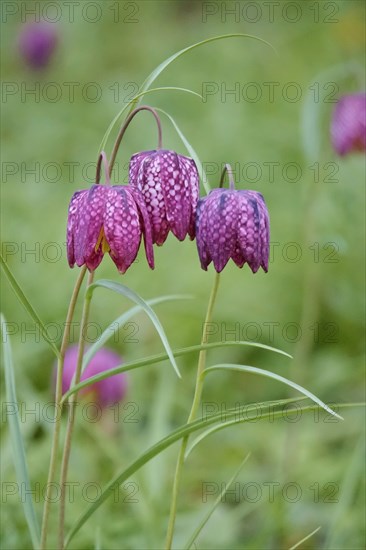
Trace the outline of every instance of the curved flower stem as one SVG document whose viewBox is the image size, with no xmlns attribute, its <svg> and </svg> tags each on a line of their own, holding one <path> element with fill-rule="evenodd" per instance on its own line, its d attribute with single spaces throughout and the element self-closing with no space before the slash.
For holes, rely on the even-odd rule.
<svg viewBox="0 0 366 550">
<path fill-rule="evenodd" d="M 96 184 L 100 184 L 101 172 L 101 165 L 103 161 L 105 173 L 105 179 L 106 185 L 110 185 L 111 184 L 110 179 L 110 170 L 106 154 L 103 150 L 99 156 L 97 165 L 96 170 Z"/>
<path fill-rule="evenodd" d="M 59 550 L 64 549 L 64 531 L 65 509 L 65 498 L 66 494 L 65 490 L 65 486 L 67 479 L 68 467 L 71 448 L 71 443 L 75 417 L 76 400 L 78 394 L 77 392 L 71 395 L 68 402 L 69 406 L 69 410 L 68 421 L 65 439 L 61 469 L 60 486 L 60 505 L 59 528 L 59 541 L 58 546 Z M 80 327 L 79 344 L 76 370 L 75 375 L 75 384 L 79 383 L 81 374 L 85 343 L 84 334 L 88 320 L 90 307 L 91 297 L 86 294 L 84 300 L 83 310 Z M 94 272 L 90 272 L 88 277 L 87 288 L 93 283 Z"/>
<path fill-rule="evenodd" d="M 165 546 L 166 550 L 170 550 L 172 545 L 177 508 L 177 502 L 180 483 L 186 448 L 188 441 L 188 436 L 182 439 L 177 461 L 173 485 L 169 520 Z M 190 413 L 187 420 L 187 424 L 193 421 L 197 413 L 198 408 L 200 404 L 204 380 L 202 374 L 205 368 L 207 350 L 202 350 L 199 355 L 196 379 L 195 391 Z M 210 297 L 203 329 L 201 343 L 207 343 L 208 337 L 208 333 L 207 329 L 212 317 L 213 310 L 219 286 L 220 276 L 216 273 Z"/>
<path fill-rule="evenodd" d="M 52 484 L 54 480 L 59 446 L 62 405 L 61 401 L 62 397 L 62 379 L 65 353 L 69 342 L 70 330 L 71 325 L 79 292 L 85 276 L 86 271 L 86 267 L 82 267 L 74 288 L 70 302 L 66 319 L 64 332 L 60 349 L 60 356 L 58 360 L 55 396 L 55 417 L 53 437 L 47 485 L 46 490 L 41 533 L 41 541 L 40 546 L 41 550 L 45 550 L 47 543 L 48 525 L 51 501 Z"/>
<path fill-rule="evenodd" d="M 161 122 L 158 114 L 156 110 L 149 106 L 142 106 L 133 110 L 127 117 L 117 136 L 112 152 L 110 160 L 110 169 L 109 173 L 111 175 L 115 161 L 118 150 L 122 139 L 130 123 L 134 117 L 137 113 L 143 110 L 147 110 L 153 114 L 157 123 L 158 129 L 158 144 L 157 148 L 160 149 L 162 148 L 162 133 Z"/>
<path fill-rule="evenodd" d="M 219 188 L 223 187 L 224 180 L 226 173 L 228 174 L 229 182 L 229 186 L 230 190 L 234 190 L 235 189 L 235 185 L 234 178 L 231 165 L 229 164 L 225 164 L 225 166 L 222 172 L 219 185 Z"/>
</svg>

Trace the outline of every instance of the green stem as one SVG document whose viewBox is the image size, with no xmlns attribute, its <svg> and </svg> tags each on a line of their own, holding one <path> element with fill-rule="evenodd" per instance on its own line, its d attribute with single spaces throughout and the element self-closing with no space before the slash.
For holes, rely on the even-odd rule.
<svg viewBox="0 0 366 550">
<path fill-rule="evenodd" d="M 58 546 L 59 550 L 63 550 L 64 546 L 64 532 L 66 491 L 65 491 L 71 447 L 71 443 L 75 417 L 76 400 L 78 394 L 77 392 L 71 395 L 68 402 L 69 406 L 68 422 L 67 427 L 61 468 L 60 485 L 60 504 L 59 527 L 59 541 Z M 81 375 L 83 358 L 85 345 L 85 340 L 84 335 L 89 315 L 91 297 L 86 291 L 83 308 L 80 329 L 78 353 L 74 384 L 79 383 Z M 88 277 L 87 288 L 93 283 L 94 272 L 90 272 Z"/>
<path fill-rule="evenodd" d="M 177 461 L 173 485 L 170 513 L 165 546 L 166 550 L 170 550 L 172 545 L 177 509 L 177 503 L 180 484 L 186 448 L 188 441 L 188 435 L 182 439 Z M 201 399 L 204 378 L 202 374 L 205 368 L 207 351 L 202 349 L 199 356 L 196 379 L 195 391 L 190 413 L 187 420 L 187 424 L 191 422 L 195 419 Z M 210 297 L 202 334 L 201 344 L 207 343 L 208 339 L 208 326 L 211 321 L 214 306 L 218 290 L 220 278 L 218 273 L 216 273 Z"/>
<path fill-rule="evenodd" d="M 158 129 L 158 144 L 157 148 L 160 149 L 162 148 L 162 133 L 161 122 L 159 116 L 154 108 L 144 105 L 133 110 L 126 118 L 119 132 L 117 137 L 111 154 L 109 166 L 109 174 L 111 175 L 114 165 L 117 153 L 122 139 L 130 123 L 137 113 L 143 110 L 146 110 L 152 113 L 157 123 Z"/>
<path fill-rule="evenodd" d="M 71 323 L 72 321 L 79 292 L 86 273 L 86 266 L 80 272 L 74 288 L 70 302 L 66 319 L 64 332 L 60 349 L 60 355 L 58 360 L 55 396 L 55 410 L 54 429 L 47 485 L 46 490 L 41 533 L 41 541 L 40 546 L 41 550 L 45 549 L 47 544 L 48 526 L 50 510 L 51 500 L 52 484 L 54 480 L 58 453 L 59 445 L 61 423 L 62 401 L 62 383 L 64 360 L 65 354 L 69 341 Z"/>
</svg>

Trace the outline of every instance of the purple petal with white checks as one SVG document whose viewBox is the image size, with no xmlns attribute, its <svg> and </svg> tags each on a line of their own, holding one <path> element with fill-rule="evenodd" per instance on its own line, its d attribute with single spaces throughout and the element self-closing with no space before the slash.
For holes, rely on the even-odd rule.
<svg viewBox="0 0 366 550">
<path fill-rule="evenodd" d="M 106 239 L 110 247 L 110 255 L 112 259 L 121 273 L 125 272 L 135 259 L 140 245 L 141 237 L 141 230 L 138 211 L 134 199 L 126 186 L 115 186 L 110 188 L 106 204 L 106 211 L 104 223 L 104 230 Z"/>
<path fill-rule="evenodd" d="M 198 251 L 202 268 L 206 270 L 212 259 L 216 272 L 221 272 L 230 258 L 241 268 L 247 262 L 254 274 L 261 266 L 266 272 L 268 268 L 269 242 L 269 219 L 267 209 L 262 195 L 253 191 L 240 191 L 219 188 L 214 190 L 205 198 L 199 201 L 197 210 L 196 233 Z"/>
</svg>

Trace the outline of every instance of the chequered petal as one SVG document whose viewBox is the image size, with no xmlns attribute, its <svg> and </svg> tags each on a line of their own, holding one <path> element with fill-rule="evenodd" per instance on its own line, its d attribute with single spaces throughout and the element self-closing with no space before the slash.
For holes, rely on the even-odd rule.
<svg viewBox="0 0 366 550">
<path fill-rule="evenodd" d="M 239 195 L 238 200 L 239 204 L 240 218 L 238 225 L 238 244 L 246 261 L 255 274 L 261 265 L 262 261 L 262 234 L 265 229 L 261 206 L 256 192 L 246 191 L 239 191 Z"/>
<path fill-rule="evenodd" d="M 145 151 L 137 153 L 132 156 L 130 160 L 129 167 L 129 185 L 136 186 L 137 188 L 137 175 L 140 167 L 143 161 L 146 157 L 156 153 L 156 149 L 151 151 Z"/>
<path fill-rule="evenodd" d="M 180 157 L 175 153 L 171 151 L 159 151 L 160 171 L 160 176 L 166 212 L 166 216 L 170 229 L 177 238 L 182 241 L 187 235 L 191 214 L 191 204 L 189 186 L 189 172 L 185 163 L 180 161 Z"/>
<path fill-rule="evenodd" d="M 208 265 L 211 263 L 212 259 L 209 253 L 206 245 L 207 229 L 207 211 L 206 204 L 208 197 L 206 197 L 199 200 L 197 205 L 196 218 L 196 239 L 197 247 L 202 269 L 207 270 Z"/>
<path fill-rule="evenodd" d="M 199 176 L 197 168 L 195 163 L 193 159 L 179 155 L 179 162 L 181 166 L 182 176 L 185 177 L 188 183 L 189 203 L 189 214 L 188 233 L 192 241 L 195 236 L 195 218 L 197 205 L 199 194 Z"/>
<path fill-rule="evenodd" d="M 75 249 L 75 261 L 78 266 L 86 265 L 92 272 L 100 263 L 103 257 L 103 253 L 100 248 L 96 253 L 95 249 L 103 224 L 105 199 L 108 187 L 101 185 L 93 185 L 87 192 L 79 210 L 79 214 L 78 227 L 74 237 Z"/>
<path fill-rule="evenodd" d="M 82 190 L 74 193 L 71 199 L 68 210 L 67 237 L 67 252 L 68 262 L 70 267 L 74 267 L 75 261 L 75 251 L 74 249 L 75 233 L 78 229 L 80 212 L 82 209 L 82 204 L 86 194 L 88 193 L 88 190 Z"/>
<path fill-rule="evenodd" d="M 142 193 L 136 188 L 130 186 L 130 191 L 135 201 L 139 211 L 140 219 L 140 224 L 144 238 L 145 251 L 148 263 L 151 269 L 154 269 L 154 255 L 153 248 L 152 233 L 150 221 L 145 203 L 143 199 Z"/>
<path fill-rule="evenodd" d="M 238 220 L 237 207 L 237 199 L 236 192 L 226 189 L 218 189 L 211 192 L 208 198 L 207 207 L 208 216 L 209 220 L 207 224 L 207 245 L 209 253 L 212 258 L 216 272 L 221 272 L 236 249 L 237 222 Z"/>
<path fill-rule="evenodd" d="M 161 246 L 165 241 L 169 232 L 169 225 L 166 216 L 166 211 L 160 174 L 160 160 L 157 152 L 145 158 L 140 165 L 137 176 L 137 185 L 143 196 L 151 223 L 153 242 Z"/>
<path fill-rule="evenodd" d="M 106 207 L 104 221 L 104 230 L 107 241 L 110 247 L 110 255 L 112 259 L 121 273 L 125 272 L 135 259 L 141 242 L 141 229 L 138 210 L 134 198 L 126 186 L 112 186 L 109 190 L 106 202 Z"/>
</svg>

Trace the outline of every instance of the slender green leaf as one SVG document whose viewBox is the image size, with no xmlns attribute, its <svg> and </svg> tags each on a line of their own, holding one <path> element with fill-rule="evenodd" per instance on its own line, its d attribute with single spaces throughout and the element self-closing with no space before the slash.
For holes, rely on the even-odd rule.
<svg viewBox="0 0 366 550">
<path fill-rule="evenodd" d="M 252 35 L 239 33 L 233 33 L 231 34 L 216 36 L 191 45 L 177 52 L 165 60 L 157 67 L 153 70 L 144 82 L 141 87 L 138 94 L 128 102 L 114 118 L 108 128 L 104 136 L 100 146 L 99 153 L 104 150 L 109 136 L 115 125 L 126 110 L 130 107 L 130 113 L 138 104 L 140 99 L 147 93 L 151 93 L 157 91 L 166 90 L 170 89 L 175 90 L 187 91 L 196 95 L 196 93 L 189 90 L 174 87 L 168 88 L 157 88 L 150 90 L 149 89 L 151 85 L 166 68 L 175 60 L 196 48 L 209 43 L 228 38 L 247 38 L 256 40 L 268 46 L 276 53 L 277 53 L 274 47 L 266 41 L 258 37 Z"/>
<path fill-rule="evenodd" d="M 219 431 L 225 427 L 229 427 L 231 425 L 237 425 L 237 418 L 232 421 L 225 424 L 219 424 L 209 428 L 205 430 L 198 436 L 194 440 L 191 445 L 187 449 L 185 455 L 185 461 L 193 450 L 200 443 L 209 436 Z M 291 398 L 273 402 L 273 407 L 277 407 L 281 405 L 286 405 L 292 403 L 297 402 L 308 399 L 305 395 L 304 397 L 299 397 Z M 262 407 L 267 407 L 272 406 L 264 401 L 263 403 L 259 403 L 252 406 L 245 406 L 245 412 L 246 416 L 249 412 L 257 412 L 259 407 L 260 411 Z"/>
<path fill-rule="evenodd" d="M 312 393 L 306 389 L 299 385 L 281 376 L 266 370 L 251 366 L 242 365 L 234 364 L 222 364 L 206 368 L 202 374 L 204 376 L 210 372 L 221 370 L 234 370 L 238 371 L 251 373 L 270 378 L 274 379 L 287 385 L 295 389 L 312 400 L 325 410 L 334 416 L 342 420 L 344 419 L 334 411 Z"/>
<path fill-rule="evenodd" d="M 202 181 L 206 194 L 207 194 L 211 191 L 208 181 L 207 176 L 205 172 L 202 164 L 196 152 L 192 146 L 182 132 L 178 126 L 175 121 L 170 115 L 160 108 L 156 108 L 156 110 L 162 113 L 169 118 L 171 122 L 178 134 L 190 155 L 196 163 L 198 170 L 201 175 Z"/>
<path fill-rule="evenodd" d="M 200 522 L 192 535 L 187 543 L 184 547 L 185 550 L 189 550 L 200 533 L 209 520 L 216 509 L 223 500 L 229 488 L 239 475 L 250 456 L 251 453 L 248 453 L 247 455 L 241 463 L 239 467 L 234 474 L 230 479 L 224 486 L 219 496 L 215 500 L 213 504 Z"/>
<path fill-rule="evenodd" d="M 84 356 L 82 370 L 84 370 L 90 361 L 98 351 L 129 319 L 142 310 L 142 306 L 138 305 L 131 308 L 120 316 L 106 328 L 98 339 L 87 351 Z M 166 295 L 145 301 L 147 304 L 151 306 L 167 301 L 182 300 L 191 299 L 193 296 L 185 295 Z"/>
<path fill-rule="evenodd" d="M 162 62 L 159 66 L 154 69 L 144 82 L 141 88 L 143 91 L 149 89 L 151 85 L 166 68 L 174 61 L 180 57 L 196 48 L 209 43 L 229 38 L 247 38 L 255 40 L 260 42 L 268 46 L 276 53 L 277 53 L 273 46 L 268 42 L 260 38 L 253 35 L 240 33 L 230 33 L 232 34 L 221 35 L 212 37 L 191 45 L 175 53 L 171 56 Z"/>
<path fill-rule="evenodd" d="M 137 94 L 119 111 L 110 124 L 107 129 L 104 135 L 101 143 L 99 148 L 98 155 L 104 150 L 109 137 L 114 127 L 120 119 L 125 111 L 130 107 L 130 112 L 136 107 L 140 99 L 145 96 L 160 91 L 178 91 L 188 93 L 196 96 L 203 99 L 201 94 L 185 88 L 171 86 L 169 87 L 161 87 L 142 91 Z"/>
<path fill-rule="evenodd" d="M 18 483 L 20 487 L 24 487 L 27 495 L 31 495 L 31 486 L 28 471 L 24 444 L 21 433 L 20 424 L 19 410 L 16 393 L 14 370 L 11 347 L 4 317 L 1 314 L 1 327 L 3 346 L 6 394 L 7 403 L 14 409 L 8 416 L 9 428 L 13 451 L 13 459 Z M 22 499 L 24 512 L 32 542 L 33 548 L 39 548 L 40 532 L 37 518 L 34 508 L 32 498 Z"/>
<path fill-rule="evenodd" d="M 193 433 L 208 426 L 222 421 L 222 412 L 215 415 L 186 424 L 178 428 L 149 448 L 127 467 L 119 471 L 107 484 L 98 497 L 82 514 L 77 520 L 71 529 L 66 539 L 65 548 L 67 547 L 75 535 L 85 523 L 104 502 L 113 494 L 115 489 L 130 477 L 144 465 L 167 448 L 177 441 L 188 436 Z M 276 418 L 283 416 L 283 410 L 276 411 L 270 410 L 255 419 Z M 349 404 L 336 404 L 338 408 L 365 406 L 365 403 L 351 403 Z M 237 408 L 226 410 L 226 417 L 230 419 L 237 415 Z M 304 412 L 317 410 L 317 406 L 305 406 L 300 408 L 301 412 Z M 252 418 L 239 418 L 236 422 L 241 423 L 250 422 Z M 230 421 L 223 423 L 230 425 Z M 270 402 L 272 406 L 274 402 Z"/>
<path fill-rule="evenodd" d="M 108 289 L 118 293 L 126 297 L 140 306 L 150 318 L 156 329 L 159 335 L 171 363 L 179 378 L 181 378 L 181 376 L 169 343 L 164 330 L 157 316 L 150 306 L 136 293 L 126 286 L 116 282 L 107 280 L 100 280 L 90 285 L 87 291 L 87 297 L 92 295 L 92 294 L 96 288 L 100 287 Z"/>
<path fill-rule="evenodd" d="M 77 392 L 86 387 L 99 381 L 119 373 L 139 368 L 164 361 L 170 357 L 165 353 L 161 353 L 141 359 L 125 363 L 112 369 L 89 378 L 74 386 L 63 395 L 62 402 L 66 401 L 71 394 Z M 283 351 L 264 344 L 248 341 L 229 341 L 225 342 L 219 342 L 197 345 L 179 349 L 172 352 L 175 358 L 184 355 L 205 350 L 226 347 L 245 346 L 254 347 L 270 351 L 292 358 L 292 356 Z"/>
<path fill-rule="evenodd" d="M 314 535 L 321 529 L 321 526 L 320 526 L 314 530 L 305 537 L 299 541 L 288 550 L 294 550 L 299 547 L 299 546 L 305 542 Z"/>
<path fill-rule="evenodd" d="M 13 290 L 20 302 L 34 321 L 39 329 L 42 335 L 45 340 L 50 346 L 57 357 L 61 356 L 56 346 L 54 342 L 50 339 L 46 329 L 39 316 L 25 295 L 6 262 L 0 253 L 0 262 L 4 272 Z"/>
</svg>

